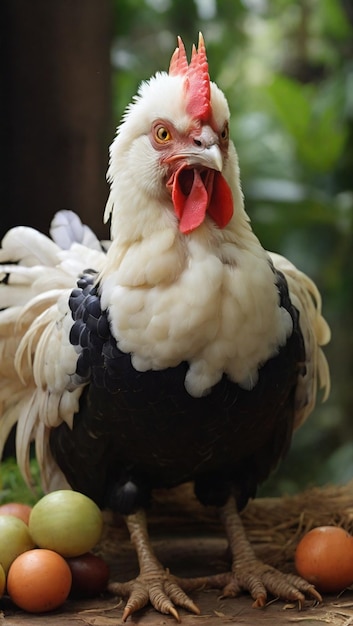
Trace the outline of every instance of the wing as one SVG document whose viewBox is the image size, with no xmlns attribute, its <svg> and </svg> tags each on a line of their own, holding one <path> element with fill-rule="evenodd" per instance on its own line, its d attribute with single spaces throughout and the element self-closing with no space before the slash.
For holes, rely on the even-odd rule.
<svg viewBox="0 0 353 626">
<path fill-rule="evenodd" d="M 30 484 L 29 450 L 32 440 L 36 441 L 36 452 L 40 465 L 45 468 L 43 475 L 43 485 L 45 489 L 58 487 L 63 481 L 49 453 L 49 436 L 50 428 L 64 422 L 71 425 L 83 387 L 72 384 L 72 375 L 76 367 L 77 355 L 69 340 L 69 334 L 72 323 L 68 300 L 77 278 L 87 267 L 99 270 L 104 262 L 105 254 L 92 236 L 89 241 L 93 248 L 71 241 L 68 249 L 64 250 L 56 243 L 44 235 L 29 227 L 17 227 L 8 232 L 3 241 L 0 253 L 0 396 L 0 457 L 12 428 L 17 424 L 16 447 L 17 461 L 26 479 Z M 70 234 L 65 238 L 62 228 L 59 238 L 69 241 Z"/>
</svg>

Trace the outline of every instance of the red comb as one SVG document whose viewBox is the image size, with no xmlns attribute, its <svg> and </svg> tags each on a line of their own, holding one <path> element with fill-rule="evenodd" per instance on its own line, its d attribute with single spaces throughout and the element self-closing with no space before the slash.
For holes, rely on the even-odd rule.
<svg viewBox="0 0 353 626">
<path fill-rule="evenodd" d="M 185 47 L 181 38 L 179 35 L 177 39 L 178 41 L 178 46 L 175 50 L 171 58 L 169 69 L 169 75 L 183 75 L 187 73 L 188 67 L 188 63 L 186 55 Z"/>
<path fill-rule="evenodd" d="M 208 65 L 203 35 L 199 33 L 198 50 L 193 45 L 191 61 L 188 65 L 184 44 L 179 36 L 178 39 L 178 46 L 172 56 L 169 69 L 169 75 L 178 75 L 185 76 L 186 110 L 193 118 L 205 121 L 211 116 L 210 91 L 210 80 L 208 70 Z"/>
</svg>

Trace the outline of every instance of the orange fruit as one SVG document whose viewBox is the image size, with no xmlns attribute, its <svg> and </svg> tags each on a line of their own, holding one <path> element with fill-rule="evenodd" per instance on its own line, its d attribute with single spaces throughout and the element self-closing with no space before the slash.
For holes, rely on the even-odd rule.
<svg viewBox="0 0 353 626">
<path fill-rule="evenodd" d="M 43 549 L 34 549 L 23 553 L 15 559 L 10 568 L 7 579 L 7 591 L 12 601 L 19 607 L 29 612 L 36 612 L 40 613 L 53 610 L 63 604 L 68 596 L 71 588 L 72 577 L 70 569 L 64 558 L 54 551 Z"/>
<path fill-rule="evenodd" d="M 322 526 L 313 529 L 303 536 L 297 547 L 295 555 L 295 564 L 298 574 L 311 583 L 321 592 L 328 592 L 335 593 L 341 591 L 353 583 L 353 538 L 350 534 L 340 527 L 328 526 Z"/>
</svg>

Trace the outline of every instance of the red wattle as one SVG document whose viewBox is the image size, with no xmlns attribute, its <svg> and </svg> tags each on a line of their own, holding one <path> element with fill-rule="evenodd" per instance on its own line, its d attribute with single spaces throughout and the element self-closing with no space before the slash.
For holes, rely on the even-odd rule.
<svg viewBox="0 0 353 626">
<path fill-rule="evenodd" d="M 214 179 L 211 200 L 208 209 L 208 213 L 221 229 L 227 225 L 233 216 L 233 199 L 232 192 L 228 184 L 220 172 L 216 172 Z"/>
</svg>

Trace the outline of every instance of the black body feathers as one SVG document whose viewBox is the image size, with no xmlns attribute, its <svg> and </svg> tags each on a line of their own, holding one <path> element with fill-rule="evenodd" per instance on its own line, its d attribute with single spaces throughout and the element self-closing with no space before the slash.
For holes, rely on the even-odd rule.
<svg viewBox="0 0 353 626">
<path fill-rule="evenodd" d="M 266 478 L 288 448 L 293 431 L 294 397 L 298 374 L 305 359 L 303 339 L 298 324 L 298 314 L 290 300 L 285 277 L 275 270 L 281 305 L 292 315 L 293 332 L 278 354 L 262 366 L 256 386 L 250 391 L 244 390 L 224 376 L 206 397 L 194 398 L 186 392 L 183 382 L 189 365 L 184 361 L 176 367 L 160 371 L 137 372 L 132 366 L 130 356 L 120 351 L 110 331 L 107 313 L 100 308 L 99 286 L 94 286 L 92 272 L 81 278 L 70 299 L 73 322 L 70 339 L 79 352 L 74 382 L 89 382 L 81 397 L 79 413 L 75 415 L 73 431 L 65 423 L 51 431 L 50 445 L 54 456 L 73 488 L 87 494 L 103 507 L 108 506 L 125 514 L 148 504 L 151 490 L 157 487 L 169 487 L 191 480 L 195 481 L 195 493 L 203 503 L 222 506 L 232 491 L 241 509 L 254 494 L 258 484 Z"/>
</svg>

